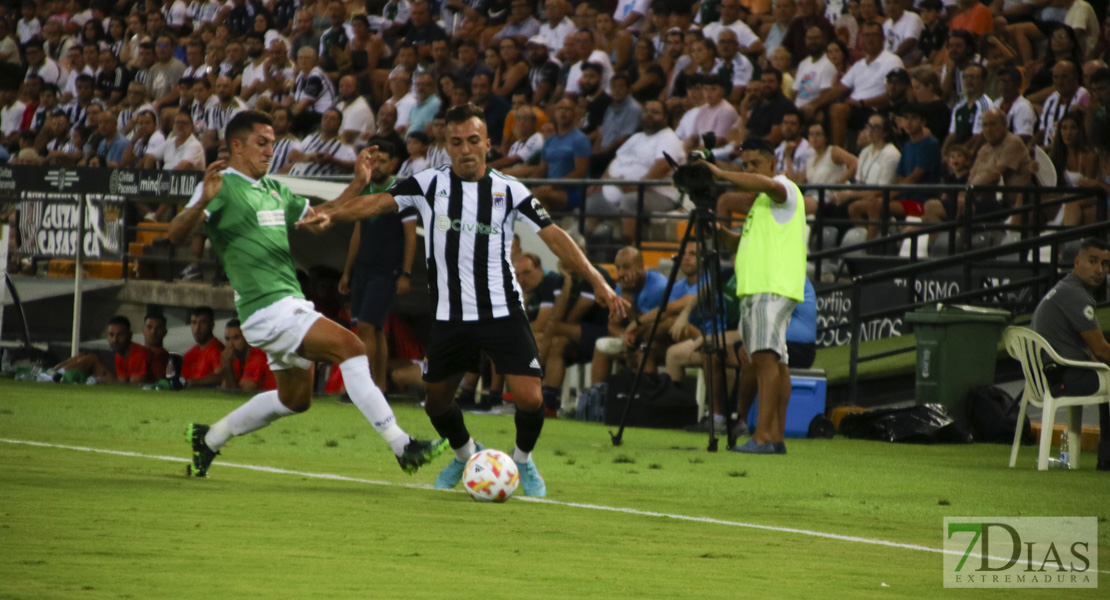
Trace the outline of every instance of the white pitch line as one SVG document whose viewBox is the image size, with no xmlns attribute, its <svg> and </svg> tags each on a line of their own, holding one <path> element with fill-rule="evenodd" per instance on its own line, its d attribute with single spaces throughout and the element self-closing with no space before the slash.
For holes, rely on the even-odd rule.
<svg viewBox="0 0 1110 600">
<path fill-rule="evenodd" d="M 787 533 L 847 542 L 882 546 L 938 554 L 949 554 L 963 556 L 963 552 L 878 539 L 844 535 L 797 528 L 783 527 L 703 517 L 610 506 L 517 496 L 518 500 L 566 507 L 626 514 L 751 529 L 781 533 Z M 439 492 L 455 492 L 455 490 L 438 490 L 426 484 L 411 484 L 367 479 L 328 473 L 317 473 L 221 461 L 217 466 L 318 479 L 428 490 Z M 158 455 L 22 440 L 0 438 L 1 443 L 78 451 L 84 452 L 185 463 L 192 462 L 188 458 Z M 1005 561 L 1009 558 L 992 556 L 987 558 Z M 980 554 L 970 553 L 968 557 L 981 558 Z M 1101 569 L 1098 573 L 1110 573 Z"/>
</svg>

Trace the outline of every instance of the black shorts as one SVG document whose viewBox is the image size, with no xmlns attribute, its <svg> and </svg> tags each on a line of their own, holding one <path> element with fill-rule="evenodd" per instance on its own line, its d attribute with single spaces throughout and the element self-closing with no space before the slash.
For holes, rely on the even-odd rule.
<svg viewBox="0 0 1110 600">
<path fill-rule="evenodd" d="M 351 293 L 351 314 L 354 321 L 371 325 L 380 330 L 383 328 L 396 292 L 396 279 L 390 274 L 382 272 L 365 272 L 361 273 L 356 269 L 350 285 Z"/>
<path fill-rule="evenodd" d="M 529 323 L 523 314 L 515 314 L 504 318 L 467 322 L 447 322 L 437 321 L 432 328 L 431 338 L 425 356 L 423 380 L 430 383 L 435 383 L 464 372 L 478 372 L 482 351 L 490 358 L 500 375 L 523 375 L 542 377 L 538 349 Z"/>
</svg>

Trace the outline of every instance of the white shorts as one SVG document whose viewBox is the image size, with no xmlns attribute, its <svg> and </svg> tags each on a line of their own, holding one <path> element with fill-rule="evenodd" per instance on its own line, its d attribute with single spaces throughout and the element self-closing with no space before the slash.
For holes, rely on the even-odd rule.
<svg viewBox="0 0 1110 600">
<path fill-rule="evenodd" d="M 788 356 L 786 340 L 786 333 L 796 301 L 776 294 L 764 293 L 744 297 L 740 299 L 740 314 L 739 331 L 749 357 L 755 352 L 769 350 L 778 353 L 780 364 L 788 364 Z"/>
<path fill-rule="evenodd" d="M 286 297 L 253 313 L 241 327 L 244 338 L 251 345 L 267 353 L 269 367 L 274 371 L 295 368 L 309 370 L 314 363 L 296 353 L 312 325 L 323 316 L 315 310 L 313 303 L 304 299 L 290 297 Z"/>
</svg>

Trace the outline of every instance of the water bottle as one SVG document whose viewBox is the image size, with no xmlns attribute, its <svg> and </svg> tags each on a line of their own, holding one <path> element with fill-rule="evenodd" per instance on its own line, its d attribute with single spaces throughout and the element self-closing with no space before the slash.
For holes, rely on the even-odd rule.
<svg viewBox="0 0 1110 600">
<path fill-rule="evenodd" d="M 1066 469 L 1070 469 L 1069 433 L 1068 429 L 1065 427 L 1061 435 L 1061 440 L 1059 448 L 1058 462 L 1059 468 Z"/>
</svg>

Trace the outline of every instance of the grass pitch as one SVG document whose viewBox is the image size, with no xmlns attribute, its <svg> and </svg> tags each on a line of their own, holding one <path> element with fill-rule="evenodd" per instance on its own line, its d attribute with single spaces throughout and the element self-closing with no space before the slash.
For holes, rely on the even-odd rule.
<svg viewBox="0 0 1110 600">
<path fill-rule="evenodd" d="M 411 478 L 400 471 L 388 449 L 354 407 L 321 398 L 311 411 L 231 442 L 204 480 L 185 478 L 186 422 L 214 422 L 246 398 L 213 392 L 147 392 L 122 388 L 30 384 L 1 381 L 0 391 L 0 531 L 0 598 L 638 598 L 932 598 L 946 596 L 1063 598 L 1106 597 L 1100 590 L 947 590 L 942 587 L 942 519 L 946 516 L 1097 516 L 1100 521 L 1098 567 L 1104 590 L 1110 583 L 1110 474 L 1093 471 L 1095 456 L 1086 452 L 1082 471 L 1034 471 L 1035 449 L 1023 447 L 1017 469 L 1008 469 L 1006 446 L 909 446 L 847 440 L 788 440 L 789 455 L 758 457 L 704 451 L 706 436 L 672 431 L 626 430 L 624 447 L 613 447 L 604 426 L 549 420 L 534 457 L 548 485 L 549 502 L 515 498 L 503 505 L 474 504 L 464 493 L 428 489 L 446 457 Z M 514 431 L 511 417 L 467 415 L 473 436 L 488 446 L 511 451 Z M 412 433 L 430 438 L 433 429 L 421 411 L 400 403 L 393 405 L 401 425 Z"/>
</svg>

